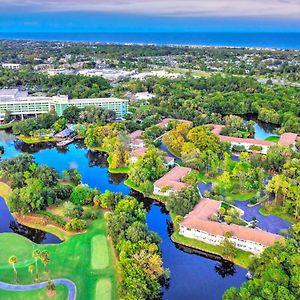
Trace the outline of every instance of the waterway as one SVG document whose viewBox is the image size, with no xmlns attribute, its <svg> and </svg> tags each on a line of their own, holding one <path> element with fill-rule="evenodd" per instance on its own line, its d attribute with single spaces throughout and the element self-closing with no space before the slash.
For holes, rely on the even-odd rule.
<svg viewBox="0 0 300 300">
<path fill-rule="evenodd" d="M 0 134 L 0 145 L 5 146 L 5 152 L 1 159 L 13 157 L 23 152 L 31 153 L 38 164 L 46 164 L 55 168 L 61 173 L 65 169 L 71 167 L 76 167 L 82 175 L 82 182 L 88 184 L 92 187 L 97 187 L 103 192 L 107 189 L 116 192 L 122 192 L 125 194 L 132 194 L 145 204 L 147 211 L 147 223 L 150 230 L 156 231 L 162 239 L 161 248 L 165 267 L 170 269 L 171 273 L 171 279 L 167 287 L 163 288 L 163 299 L 169 300 L 194 299 L 201 299 L 214 300 L 220 299 L 225 290 L 232 286 L 240 286 L 246 280 L 245 275 L 247 271 L 240 267 L 218 259 L 215 260 L 195 252 L 188 248 L 179 247 L 170 240 L 170 224 L 171 220 L 169 215 L 165 208 L 152 200 L 146 199 L 135 193 L 125 186 L 123 182 L 127 175 L 115 174 L 108 173 L 106 158 L 105 154 L 98 152 L 89 151 L 79 143 L 72 144 L 63 149 L 59 149 L 48 144 L 42 146 L 38 145 L 29 146 L 17 140 L 13 136 L 2 131 Z M 0 232 L 6 232 L 8 221 L 14 221 L 8 218 L 12 217 L 3 201 L 0 201 Z M 49 243 L 56 242 L 49 240 L 51 236 L 40 240 L 35 238 L 35 242 Z M 16 230 L 15 232 L 23 235 L 23 230 Z M 39 231 L 40 236 L 41 234 L 49 235 Z M 29 234 L 29 238 L 33 239 Z"/>
</svg>

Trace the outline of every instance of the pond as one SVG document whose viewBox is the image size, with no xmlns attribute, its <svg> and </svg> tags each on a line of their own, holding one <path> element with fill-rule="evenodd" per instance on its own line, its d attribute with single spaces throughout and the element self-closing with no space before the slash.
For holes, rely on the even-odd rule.
<svg viewBox="0 0 300 300">
<path fill-rule="evenodd" d="M 272 136 L 276 136 L 279 135 L 273 132 L 277 129 L 277 126 L 275 125 L 266 123 L 259 120 L 258 120 L 256 116 L 251 114 L 249 114 L 244 117 L 245 122 L 246 121 L 253 120 L 255 123 L 255 134 L 254 138 L 260 140 L 264 140 L 269 137 Z"/>
<path fill-rule="evenodd" d="M 182 299 L 205 299 L 210 300 L 221 299 L 222 295 L 226 289 L 232 286 L 240 286 L 246 279 L 245 275 L 247 270 L 222 260 L 213 260 L 197 253 L 188 248 L 179 247 L 170 240 L 170 225 L 171 219 L 164 207 L 149 199 L 145 199 L 138 194 L 130 190 L 123 182 L 127 175 L 115 174 L 108 173 L 106 157 L 103 153 L 90 151 L 83 147 L 80 143 L 72 144 L 64 149 L 58 149 L 49 144 L 44 146 L 36 145 L 29 146 L 15 140 L 13 136 L 0 131 L 0 145 L 5 146 L 5 152 L 2 158 L 7 158 L 15 156 L 23 152 L 32 153 L 37 163 L 42 164 L 46 164 L 55 168 L 61 173 L 64 169 L 71 167 L 77 167 L 82 176 L 82 181 L 88 184 L 92 187 L 97 187 L 103 192 L 108 189 L 114 192 L 122 192 L 125 194 L 131 194 L 144 203 L 147 210 L 147 223 L 150 229 L 157 232 L 162 239 L 161 248 L 165 267 L 170 269 L 171 273 L 171 279 L 168 286 L 163 289 L 163 299 L 181 300 Z M 7 208 L 5 204 L 0 207 L 0 215 L 7 214 Z M 6 222 L 0 217 L 0 224 Z M 0 232 L 6 231 L 0 226 Z M 22 234 L 21 230 L 16 232 Z M 46 238 L 43 242 L 47 242 Z"/>
</svg>

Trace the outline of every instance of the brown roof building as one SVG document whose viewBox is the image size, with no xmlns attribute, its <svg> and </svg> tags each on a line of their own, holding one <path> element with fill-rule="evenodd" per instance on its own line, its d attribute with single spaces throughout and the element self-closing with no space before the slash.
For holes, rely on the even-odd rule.
<svg viewBox="0 0 300 300">
<path fill-rule="evenodd" d="M 179 119 L 170 118 L 166 118 L 164 119 L 156 125 L 163 128 L 168 126 L 168 124 L 172 121 L 177 121 L 179 123 L 185 123 L 190 126 L 194 125 L 193 124 L 191 121 Z"/>
<path fill-rule="evenodd" d="M 171 192 L 178 191 L 188 186 L 189 185 L 181 181 L 184 176 L 188 174 L 191 170 L 192 169 L 184 167 L 178 166 L 176 166 L 161 178 L 154 183 L 154 194 L 156 194 L 169 195 Z M 165 192 L 161 192 L 161 189 L 166 187 L 170 188 Z"/>
<path fill-rule="evenodd" d="M 224 238 L 225 233 L 231 232 L 232 236 L 230 239 L 234 243 L 237 248 L 255 253 L 261 253 L 265 248 L 284 238 L 282 236 L 264 231 L 234 224 L 229 225 L 208 219 L 213 215 L 216 214 L 220 206 L 221 202 L 206 198 L 202 198 L 192 211 L 187 215 L 184 218 L 180 225 L 180 233 L 185 236 L 203 241 L 211 244 L 218 245 Z"/>
</svg>

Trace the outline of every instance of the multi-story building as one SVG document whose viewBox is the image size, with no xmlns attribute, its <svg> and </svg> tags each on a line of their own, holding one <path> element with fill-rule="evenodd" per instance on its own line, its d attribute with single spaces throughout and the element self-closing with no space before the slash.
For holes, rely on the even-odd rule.
<svg viewBox="0 0 300 300">
<path fill-rule="evenodd" d="M 4 68 L 8 69 L 17 70 L 19 69 L 21 65 L 20 64 L 10 63 L 3 63 L 0 65 Z"/>
<path fill-rule="evenodd" d="M 275 143 L 270 141 L 264 140 L 260 140 L 252 138 L 242 138 L 229 136 L 221 135 L 221 133 L 225 126 L 223 125 L 212 124 L 212 133 L 216 135 L 222 142 L 227 142 L 231 144 L 231 146 L 244 146 L 246 151 L 252 151 L 251 148 L 252 146 L 256 146 L 261 148 L 260 152 L 263 154 L 266 154 L 268 150 L 271 146 L 275 145 Z M 280 137 L 278 143 L 278 144 L 282 145 L 289 146 L 295 151 L 296 150 L 296 146 L 297 134 L 293 133 L 283 133 Z"/>
<path fill-rule="evenodd" d="M 22 92 L 17 89 L 2 89 L 0 92 L 0 121 L 2 121 L 7 111 L 13 116 L 18 116 L 22 118 L 25 116 L 34 116 L 52 111 L 56 111 L 59 117 L 62 115 L 64 110 L 69 106 L 73 105 L 79 108 L 83 108 L 89 105 L 96 105 L 104 109 L 112 110 L 116 112 L 117 117 L 122 117 L 127 113 L 128 105 L 128 101 L 126 100 L 114 98 L 102 98 L 80 99 L 69 99 L 68 96 L 56 96 L 52 97 L 40 96 L 29 96 L 27 92 Z"/>
<path fill-rule="evenodd" d="M 184 236 L 190 238 L 214 245 L 219 245 L 225 238 L 227 233 L 229 236 L 229 240 L 234 244 L 236 248 L 256 254 L 259 254 L 267 247 L 284 238 L 282 236 L 261 230 L 233 224 L 220 223 L 220 222 L 211 220 L 212 215 L 217 215 L 221 202 L 206 198 L 202 198 L 192 211 L 186 216 L 184 218 L 180 225 L 179 233 Z"/>
<path fill-rule="evenodd" d="M 183 177 L 190 173 L 191 169 L 189 168 L 179 166 L 175 166 L 174 168 L 169 171 L 169 172 L 159 179 L 154 183 L 154 191 L 153 193 L 157 195 L 169 196 L 172 192 L 177 192 L 188 186 L 188 184 L 184 182 L 182 182 Z"/>
</svg>

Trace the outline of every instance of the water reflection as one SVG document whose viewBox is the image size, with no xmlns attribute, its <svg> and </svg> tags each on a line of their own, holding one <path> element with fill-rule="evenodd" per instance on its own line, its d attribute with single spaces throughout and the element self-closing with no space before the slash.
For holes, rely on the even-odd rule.
<svg viewBox="0 0 300 300">
<path fill-rule="evenodd" d="M 16 221 L 10 212 L 5 202 L 1 197 L 0 200 L 0 213 L 1 217 L 0 228 L 0 233 L 3 232 L 13 232 L 17 234 L 19 234 L 27 238 L 36 243 L 41 244 L 54 244 L 62 242 L 59 238 L 52 234 L 44 232 L 44 231 L 31 228 L 21 224 Z"/>
<path fill-rule="evenodd" d="M 164 300 L 180 300 L 184 299 L 193 300 L 199 299 L 212 300 L 221 299 L 223 294 L 226 289 L 232 286 L 239 287 L 246 280 L 245 276 L 246 270 L 237 266 L 232 266 L 225 263 L 215 257 L 208 258 L 208 254 L 201 252 L 197 252 L 193 249 L 177 245 L 172 242 L 170 238 L 173 228 L 170 216 L 164 206 L 135 192 L 132 191 L 122 183 L 126 178 L 126 174 L 109 174 L 107 167 L 107 158 L 105 153 L 93 151 L 88 151 L 80 142 L 69 145 L 66 149 L 58 149 L 51 145 L 49 149 L 43 144 L 41 148 L 37 145 L 30 146 L 18 143 L 17 150 L 13 142 L 14 136 L 12 140 L 8 139 L 0 141 L 0 145 L 5 146 L 5 152 L 4 157 L 9 158 L 17 155 L 22 152 L 32 152 L 37 163 L 42 164 L 46 164 L 57 169 L 60 174 L 65 169 L 71 166 L 75 166 L 82 175 L 82 182 L 89 184 L 92 188 L 97 187 L 103 192 L 108 189 L 114 192 L 122 192 L 127 195 L 132 195 L 144 203 L 147 213 L 147 222 L 149 229 L 158 233 L 162 240 L 160 245 L 165 268 L 170 268 L 171 274 L 171 280 L 165 284 L 162 290 Z M 14 225 L 9 230 L 11 232 L 13 227 L 18 233 L 27 234 L 27 229 Z M 3 222 L 2 217 L 3 211 L 0 206 L 1 217 L 0 224 L 0 232 L 7 232 L 8 230 L 2 230 L 1 225 L 10 223 L 13 219 Z M 33 237 L 37 242 L 43 233 L 33 233 Z M 46 237 L 42 242 L 48 241 Z"/>
</svg>

